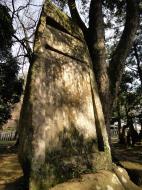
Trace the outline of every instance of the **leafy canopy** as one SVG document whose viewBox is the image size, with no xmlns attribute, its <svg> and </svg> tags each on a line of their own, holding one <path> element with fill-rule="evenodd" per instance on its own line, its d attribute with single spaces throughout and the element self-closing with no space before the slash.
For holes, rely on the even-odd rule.
<svg viewBox="0 0 142 190">
<path fill-rule="evenodd" d="M 11 109 L 13 104 L 19 101 L 21 93 L 22 93 L 22 85 L 23 81 L 22 80 L 18 78 L 18 74 L 19 68 L 20 70 L 19 64 L 16 59 L 12 56 L 11 50 L 12 42 L 12 36 L 14 32 L 12 25 L 12 20 L 8 12 L 8 9 L 2 5 L 0 5 L 0 16 L 1 14 L 0 21 L 0 126 L 1 126 L 6 122 L 9 117 L 10 119 Z"/>
</svg>

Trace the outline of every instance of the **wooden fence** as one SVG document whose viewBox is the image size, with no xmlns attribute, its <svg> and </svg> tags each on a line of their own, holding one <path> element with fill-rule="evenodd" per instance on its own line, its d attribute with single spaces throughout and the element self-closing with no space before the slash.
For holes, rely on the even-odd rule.
<svg viewBox="0 0 142 190">
<path fill-rule="evenodd" d="M 0 141 L 11 141 L 16 140 L 16 131 L 13 131 L 9 132 L 0 132 Z M 112 137 L 118 137 L 118 130 L 116 129 L 112 129 L 110 130 L 111 136 Z"/>
<path fill-rule="evenodd" d="M 118 137 L 118 129 L 110 129 L 111 138 L 112 137 Z"/>
<path fill-rule="evenodd" d="M 12 131 L 8 132 L 0 132 L 0 141 L 11 141 L 16 140 L 16 131 Z"/>
</svg>

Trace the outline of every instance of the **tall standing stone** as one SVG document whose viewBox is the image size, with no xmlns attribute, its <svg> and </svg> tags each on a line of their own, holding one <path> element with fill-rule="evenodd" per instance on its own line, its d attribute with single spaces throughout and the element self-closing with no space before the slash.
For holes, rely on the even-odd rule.
<svg viewBox="0 0 142 190">
<path fill-rule="evenodd" d="M 78 26 L 74 24 L 68 16 L 63 13 L 56 7 L 48 1 L 46 1 L 43 8 L 37 29 L 35 39 L 33 61 L 29 70 L 25 93 L 20 120 L 20 135 L 19 158 L 25 175 L 29 180 L 30 190 L 44 190 L 56 184 L 67 180 L 71 178 L 79 177 L 83 173 L 94 172 L 100 169 L 108 169 L 111 165 L 111 159 L 109 145 L 103 117 L 102 110 L 95 83 L 90 59 L 87 47 L 81 31 Z"/>
</svg>

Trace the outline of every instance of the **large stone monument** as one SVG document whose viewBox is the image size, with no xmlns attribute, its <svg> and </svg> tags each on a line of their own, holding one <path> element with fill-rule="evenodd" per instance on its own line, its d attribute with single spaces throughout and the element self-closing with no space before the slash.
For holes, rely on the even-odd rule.
<svg viewBox="0 0 142 190">
<path fill-rule="evenodd" d="M 35 36 L 34 52 L 32 64 L 30 66 L 25 93 L 20 119 L 20 135 L 19 158 L 25 175 L 29 181 L 30 190 L 45 190 L 57 184 L 73 178 L 79 178 L 82 174 L 91 173 L 101 170 L 111 169 L 112 165 L 109 145 L 100 102 L 93 74 L 91 62 L 86 44 L 81 31 L 71 20 L 68 16 L 63 13 L 56 7 L 48 1 L 46 1 L 43 8 Z"/>
</svg>

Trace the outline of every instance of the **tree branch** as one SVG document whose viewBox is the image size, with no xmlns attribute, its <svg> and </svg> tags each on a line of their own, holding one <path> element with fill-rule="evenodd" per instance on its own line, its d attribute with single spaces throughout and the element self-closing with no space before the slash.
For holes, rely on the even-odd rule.
<svg viewBox="0 0 142 190">
<path fill-rule="evenodd" d="M 32 58 L 32 51 L 30 47 L 29 46 L 27 47 L 23 40 L 19 39 L 16 35 L 13 35 L 13 36 L 23 47 L 27 52 L 27 54 L 26 54 L 29 60 L 29 63 Z"/>
<path fill-rule="evenodd" d="M 132 46 L 138 26 L 139 17 L 138 10 L 138 4 L 136 0 L 126 0 L 127 5 L 126 10 L 126 20 L 124 30 L 121 37 L 119 42 L 112 56 L 109 67 L 110 86 L 111 96 L 112 94 L 112 99 L 114 99 L 118 93 L 119 86 L 121 81 L 122 74 L 124 69 L 125 61 L 130 50 Z"/>
<path fill-rule="evenodd" d="M 92 39 L 93 41 L 92 43 L 97 40 L 104 39 L 104 24 L 103 17 L 102 8 L 102 4 L 101 0 L 91 0 L 89 14 L 89 33 L 91 33 L 91 36 L 95 38 L 96 39 Z"/>
<path fill-rule="evenodd" d="M 136 59 L 137 69 L 137 70 L 141 84 L 141 90 L 142 88 L 142 71 L 140 61 L 139 55 L 138 54 L 137 45 L 135 42 L 133 45 L 134 55 Z"/>
<path fill-rule="evenodd" d="M 22 27 L 24 34 L 25 37 L 24 38 L 21 44 L 23 43 L 25 45 L 23 46 L 26 50 L 28 55 L 29 61 L 29 63 L 31 59 L 32 61 L 32 52 L 33 54 L 32 48 L 31 48 L 29 43 L 28 40 L 29 39 L 28 36 L 27 31 L 24 25 L 24 22 L 23 24 L 20 18 L 18 13 L 17 12 L 17 17 Z"/>
<path fill-rule="evenodd" d="M 87 29 L 87 28 L 81 18 L 76 7 L 76 5 L 75 0 L 68 0 L 68 4 L 70 11 L 70 15 L 71 13 L 72 18 L 74 21 L 75 22 L 76 22 L 83 32 L 85 36 L 86 35 Z"/>
</svg>

